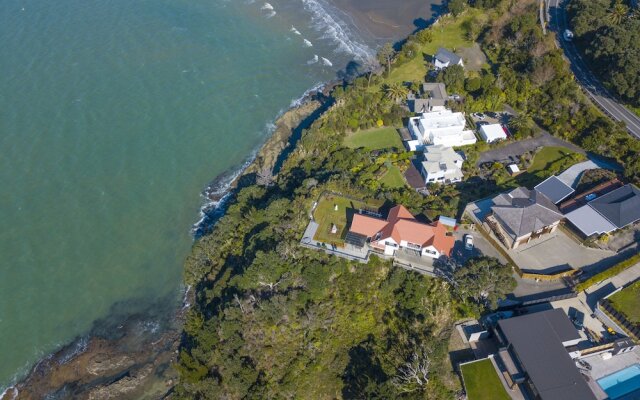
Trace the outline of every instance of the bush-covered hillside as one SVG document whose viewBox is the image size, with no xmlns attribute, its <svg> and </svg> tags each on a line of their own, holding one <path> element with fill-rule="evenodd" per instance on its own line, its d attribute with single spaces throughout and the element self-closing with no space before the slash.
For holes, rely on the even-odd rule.
<svg viewBox="0 0 640 400">
<path fill-rule="evenodd" d="M 571 25 L 576 37 L 576 41 L 594 70 L 610 89 L 626 102 L 635 107 L 640 107 L 640 13 L 631 7 L 631 1 L 625 0 L 570 0 L 568 7 Z"/>
</svg>

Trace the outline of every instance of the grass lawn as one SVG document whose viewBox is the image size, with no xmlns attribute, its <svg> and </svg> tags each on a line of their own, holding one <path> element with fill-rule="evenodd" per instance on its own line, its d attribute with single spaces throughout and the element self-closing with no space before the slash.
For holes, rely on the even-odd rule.
<svg viewBox="0 0 640 400">
<path fill-rule="evenodd" d="M 402 150 L 403 146 L 402 141 L 396 129 L 392 127 L 383 127 L 359 131 L 348 135 L 344 140 L 345 145 L 350 148 L 358 148 L 362 147 L 371 150 L 390 148 L 394 147 Z"/>
<path fill-rule="evenodd" d="M 624 314 L 629 321 L 636 324 L 640 324 L 640 281 L 638 281 L 608 298 L 613 305 L 620 313 Z"/>
<path fill-rule="evenodd" d="M 403 176 L 401 172 L 398 167 L 392 165 L 385 174 L 380 181 L 383 184 L 389 187 L 394 188 L 404 187 L 406 184 Z"/>
<path fill-rule="evenodd" d="M 315 240 L 327 243 L 343 244 L 345 236 L 347 232 L 347 226 L 351 221 L 353 213 L 360 208 L 377 209 L 383 204 L 370 204 L 360 201 L 354 201 L 340 196 L 330 195 L 326 195 L 321 198 L 314 212 L 314 218 L 319 225 L 319 227 L 313 240 Z M 338 227 L 337 231 L 334 235 L 330 232 L 334 223 Z M 335 208 L 336 204 L 338 208 L 336 212 Z"/>
<path fill-rule="evenodd" d="M 462 47 L 469 47 L 473 46 L 473 42 L 467 39 L 465 26 L 476 16 L 481 13 L 482 10 L 468 9 L 463 16 L 455 21 L 447 17 L 443 17 L 440 23 L 431 28 L 433 39 L 430 43 L 424 44 L 420 50 L 426 57 L 430 57 L 441 47 L 454 51 Z M 385 81 L 385 83 L 412 81 L 423 81 L 427 71 L 426 62 L 423 56 L 413 57 L 412 60 L 392 70 L 390 76 Z"/>
<path fill-rule="evenodd" d="M 557 175 L 576 163 L 586 160 L 585 156 L 579 153 L 576 153 L 564 147 L 554 147 L 544 147 L 535 155 L 531 165 L 527 171 L 508 180 L 505 184 L 512 187 L 520 186 L 533 187 L 547 178 L 552 175 Z"/>
<path fill-rule="evenodd" d="M 510 400 L 510 396 L 508 395 L 501 382 L 494 367 L 489 359 L 482 360 L 461 366 L 461 370 L 467 395 L 469 400 Z"/>
</svg>

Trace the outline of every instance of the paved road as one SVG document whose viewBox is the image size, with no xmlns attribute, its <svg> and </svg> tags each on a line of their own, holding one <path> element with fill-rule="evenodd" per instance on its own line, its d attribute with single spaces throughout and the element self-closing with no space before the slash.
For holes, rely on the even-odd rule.
<svg viewBox="0 0 640 400">
<path fill-rule="evenodd" d="M 566 13 L 564 9 L 564 1 L 558 0 L 549 0 L 550 8 L 548 12 L 550 19 L 550 28 L 556 31 L 558 35 L 558 41 L 564 50 L 565 54 L 578 81 L 582 86 L 583 89 L 595 104 L 598 105 L 603 112 L 616 121 L 621 121 L 625 123 L 628 131 L 637 138 L 640 138 L 640 118 L 622 105 L 616 102 L 608 92 L 592 74 L 577 50 L 573 43 L 562 40 L 562 32 L 568 28 L 568 23 Z"/>
</svg>

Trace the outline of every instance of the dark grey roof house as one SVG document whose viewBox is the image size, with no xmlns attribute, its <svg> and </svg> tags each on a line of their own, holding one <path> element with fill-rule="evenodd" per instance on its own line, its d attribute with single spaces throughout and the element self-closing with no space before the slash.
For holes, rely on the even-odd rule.
<svg viewBox="0 0 640 400">
<path fill-rule="evenodd" d="M 424 83 L 422 89 L 422 98 L 413 99 L 413 101 L 410 100 L 409 103 L 412 107 L 412 111 L 418 113 L 423 113 L 433 111 L 440 109 L 444 109 L 447 98 L 448 98 L 445 85 L 442 83 Z"/>
<path fill-rule="evenodd" d="M 520 187 L 506 193 L 500 194 L 492 199 L 491 214 L 487 217 L 487 221 L 506 246 L 515 248 L 545 234 L 554 232 L 563 216 L 552 201 L 539 191 Z"/>
<path fill-rule="evenodd" d="M 440 69 L 448 67 L 452 65 L 459 65 L 463 66 L 463 62 L 461 57 L 452 52 L 448 50 L 443 48 L 439 48 L 437 52 L 434 56 L 434 65 L 436 69 Z"/>
<path fill-rule="evenodd" d="M 590 202 L 589 205 L 618 228 L 622 228 L 640 219 L 640 190 L 631 184 L 628 184 Z"/>
<path fill-rule="evenodd" d="M 555 204 L 557 204 L 566 198 L 574 192 L 574 189 L 570 186 L 561 181 L 557 176 L 551 176 L 541 183 L 537 185 L 534 189 L 544 194 L 548 198 Z"/>
<path fill-rule="evenodd" d="M 596 397 L 570 357 L 566 347 L 574 345 L 582 339 L 562 309 L 553 309 L 499 321 L 496 330 L 498 338 L 506 348 L 513 361 L 518 363 L 525 375 L 525 384 L 535 397 L 544 400 L 595 400 Z"/>
<path fill-rule="evenodd" d="M 585 205 L 571 212 L 566 215 L 567 220 L 586 237 L 611 232 L 617 229 L 621 229 L 628 225 L 640 220 L 640 190 L 633 185 L 628 184 L 591 201 Z"/>
</svg>

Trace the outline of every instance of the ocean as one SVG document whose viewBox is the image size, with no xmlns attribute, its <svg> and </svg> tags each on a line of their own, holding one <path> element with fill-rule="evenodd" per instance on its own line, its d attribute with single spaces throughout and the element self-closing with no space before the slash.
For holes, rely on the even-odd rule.
<svg viewBox="0 0 640 400">
<path fill-rule="evenodd" d="M 182 266 L 205 210 L 214 206 L 201 193 L 217 175 L 233 177 L 270 135 L 276 117 L 297 102 L 307 90 L 337 77 L 351 61 L 367 66 L 381 41 L 326 0 L 186 0 L 55 0 L 7 0 L 0 7 L 0 231 L 0 393 L 20 379 L 41 359 L 74 340 L 81 352 L 84 338 L 100 326 L 96 321 L 112 321 L 130 313 L 178 309 L 183 295 Z M 228 181 L 215 181 L 224 188 Z"/>
</svg>

